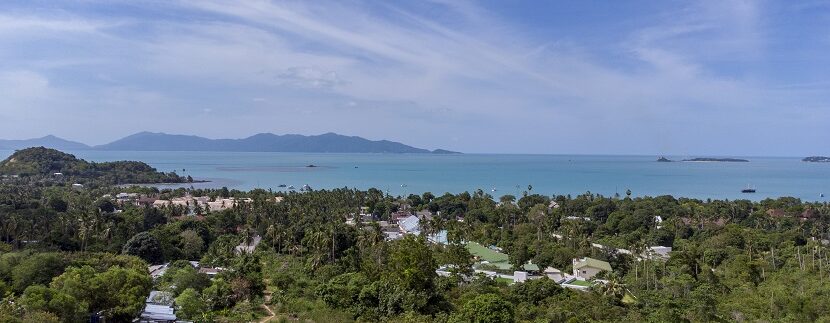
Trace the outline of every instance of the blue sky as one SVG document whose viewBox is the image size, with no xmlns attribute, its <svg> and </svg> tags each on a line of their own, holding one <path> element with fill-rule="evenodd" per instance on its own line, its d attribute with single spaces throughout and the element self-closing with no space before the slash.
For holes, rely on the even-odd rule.
<svg viewBox="0 0 830 323">
<path fill-rule="evenodd" d="M 17 139 L 53 135 L 98 145 L 140 131 L 192 134 L 215 138 L 238 138 L 261 132 L 313 134 L 333 132 L 375 139 L 390 139 L 425 148 L 446 148 L 465 152 L 720 155 L 771 155 L 794 156 L 830 153 L 830 1 L 444 1 L 96 1 L 11 1 L 0 4 L 0 138 Z"/>
</svg>

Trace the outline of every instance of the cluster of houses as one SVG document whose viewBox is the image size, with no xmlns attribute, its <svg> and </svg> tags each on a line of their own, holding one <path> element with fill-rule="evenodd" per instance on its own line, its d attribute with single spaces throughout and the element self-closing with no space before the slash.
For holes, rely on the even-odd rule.
<svg viewBox="0 0 830 323">
<path fill-rule="evenodd" d="M 613 268 L 607 261 L 586 257 L 573 259 L 570 273 L 551 267 L 541 270 L 538 265 L 529 262 L 525 264 L 518 270 L 512 271 L 513 266 L 508 262 L 508 256 L 499 248 L 494 246 L 486 247 L 473 242 L 467 242 L 467 248 L 477 261 L 472 268 L 476 274 L 482 274 L 488 277 L 516 283 L 539 278 L 547 277 L 564 287 L 579 290 L 586 290 L 596 283 L 602 283 L 606 282 L 596 277 L 601 272 L 612 272 Z M 630 250 L 620 249 L 615 249 L 618 253 L 634 255 L 637 260 L 661 258 L 666 259 L 673 248 L 661 246 L 651 246 L 635 256 Z M 443 266 L 436 271 L 438 275 L 449 276 L 451 272 L 449 266 Z M 592 247 L 603 249 L 607 249 L 607 247 L 593 242 Z M 553 236 L 562 239 L 560 235 Z"/>
<path fill-rule="evenodd" d="M 467 248 L 476 259 L 476 263 L 473 267 L 474 272 L 496 279 L 515 282 L 522 282 L 532 279 L 547 277 L 564 287 L 580 290 L 586 290 L 596 282 L 604 282 L 595 278 L 601 271 L 612 272 L 613 268 L 607 261 L 586 257 L 573 259 L 570 273 L 551 267 L 543 269 L 529 261 L 519 269 L 510 273 L 512 266 L 508 261 L 508 256 L 495 246 L 485 247 L 473 242 L 467 242 Z M 422 224 L 426 221 L 430 221 L 435 215 L 428 211 L 412 212 L 403 206 L 399 211 L 391 215 L 389 221 L 377 221 L 387 240 L 397 240 L 409 234 L 420 235 L 422 231 Z M 637 259 L 667 258 L 673 248 L 661 246 L 651 246 L 636 255 L 629 250 L 613 248 L 617 253 L 632 255 Z M 352 225 L 372 222 L 376 220 L 365 206 L 358 215 L 351 215 L 346 218 L 346 223 Z M 426 236 L 431 243 L 447 244 L 447 230 L 442 230 Z M 448 277 L 451 273 L 449 266 L 444 266 L 435 271 L 439 275 Z M 569 217 L 564 220 L 591 221 L 588 217 Z M 592 243 L 593 248 L 608 249 L 609 247 L 596 243 Z M 663 221 L 658 215 L 655 219 L 655 225 L 660 226 Z M 551 202 L 550 208 L 559 208 L 558 204 Z M 563 235 L 553 234 L 554 238 L 563 239 Z"/>
<path fill-rule="evenodd" d="M 206 213 L 214 211 L 220 211 L 233 208 L 236 205 L 240 203 L 249 203 L 253 200 L 249 198 L 243 198 L 239 199 L 231 197 L 229 198 L 218 198 L 214 200 L 207 196 L 203 196 L 195 197 L 188 195 L 187 196 L 174 198 L 167 200 L 158 199 L 153 202 L 152 206 L 158 208 L 171 206 L 172 205 L 185 207 L 193 210 L 197 208 L 197 207 Z"/>
<path fill-rule="evenodd" d="M 410 212 L 407 208 L 397 211 L 391 215 L 389 221 L 377 221 L 387 241 L 398 240 L 409 234 L 414 235 L 420 235 L 422 230 L 422 221 L 429 221 L 435 216 L 439 216 L 441 213 L 434 215 L 429 211 L 425 210 L 416 212 Z M 375 221 L 375 217 L 369 213 L 368 207 L 362 207 L 359 215 L 351 215 L 346 218 L 346 223 L 350 225 L 357 225 L 358 221 L 362 223 L 367 223 Z M 437 232 L 427 235 L 427 239 L 434 243 L 446 244 L 447 240 L 447 230 L 441 230 Z M 463 219 L 458 220 L 463 222 Z"/>
<path fill-rule="evenodd" d="M 251 198 L 236 198 L 232 197 L 226 198 L 217 198 L 213 199 L 208 196 L 195 196 L 187 195 L 183 197 L 177 197 L 169 199 L 159 199 L 155 197 L 134 193 L 121 192 L 113 196 L 109 195 L 104 195 L 105 198 L 112 198 L 120 205 L 151 206 L 157 208 L 161 208 L 173 206 L 179 206 L 188 209 L 188 214 L 203 213 L 208 213 L 230 209 L 239 204 L 252 202 Z M 273 200 L 278 203 L 282 201 L 284 197 L 276 196 Z"/>
<path fill-rule="evenodd" d="M 536 265 L 530 262 L 510 274 L 511 266 L 508 262 L 508 256 L 495 246 L 485 247 L 473 242 L 467 242 L 467 249 L 476 257 L 476 263 L 473 268 L 475 272 L 492 278 L 515 282 L 519 282 L 546 277 L 566 288 L 581 290 L 587 290 L 596 283 L 605 283 L 596 276 L 602 272 L 612 272 L 613 268 L 607 261 L 586 257 L 573 259 L 570 273 L 551 267 L 542 270 Z M 423 221 L 431 221 L 434 215 L 428 211 L 411 212 L 407 207 L 389 216 L 389 221 L 377 221 L 387 240 L 396 240 L 408 235 L 421 235 Z M 165 292 L 153 291 L 147 299 L 145 309 L 138 322 L 182 322 L 176 320 L 174 303 Z M 212 201 L 206 197 L 196 197 L 187 196 L 168 200 L 154 200 L 150 206 L 163 207 L 169 205 L 180 205 L 188 207 L 199 205 L 211 211 L 220 210 L 232 207 L 237 203 L 248 203 L 251 199 L 219 199 Z M 635 256 L 638 260 L 656 258 L 667 258 L 672 247 L 652 246 Z M 365 206 L 357 215 L 352 214 L 346 218 L 346 223 L 352 225 L 375 222 L 375 218 Z M 261 236 L 254 236 L 234 248 L 236 253 L 252 253 L 261 241 Z M 447 230 L 442 230 L 426 236 L 431 243 L 447 244 Z M 200 267 L 198 262 L 191 261 L 192 266 L 212 278 L 225 269 L 223 268 Z M 157 279 L 163 275 L 167 269 L 168 264 L 152 266 L 148 268 L 153 279 Z M 116 196 L 119 202 L 128 202 L 141 200 L 141 196 L 129 193 L 121 193 Z M 437 275 L 450 276 L 450 268 L 445 266 L 436 270 Z M 618 253 L 634 255 L 631 251 L 624 249 L 615 249 Z M 607 249 L 607 247 L 593 242 L 592 247 Z M 654 220 L 658 226 L 662 223 L 662 219 L 658 217 Z M 584 218 L 575 218 L 570 220 L 591 221 Z M 554 234 L 554 238 L 562 239 L 562 235 Z M 550 205 L 554 208 L 559 205 Z"/>
<path fill-rule="evenodd" d="M 184 323 L 189 321 L 177 320 L 175 302 L 170 292 L 153 290 L 145 301 L 145 307 L 135 322 L 144 323 Z M 244 241 L 238 245 L 234 249 L 237 254 L 246 253 L 252 253 L 260 243 L 262 238 L 257 235 L 246 241 Z M 197 269 L 199 273 L 207 275 L 210 279 L 214 279 L 217 275 L 227 269 L 220 267 L 211 267 L 203 266 L 197 261 L 189 261 L 190 265 Z M 169 263 L 149 266 L 148 271 L 155 282 L 165 274 L 169 267 Z"/>
<path fill-rule="evenodd" d="M 145 323 L 183 323 L 189 321 L 183 321 L 178 319 L 175 313 L 176 312 L 175 303 L 173 296 L 170 292 L 164 291 L 152 290 L 145 301 L 145 306 L 139 316 L 134 322 Z M 155 282 L 165 274 L 169 267 L 169 263 L 149 266 L 148 271 Z M 223 268 L 203 267 L 196 261 L 190 261 L 190 264 L 200 272 L 208 275 L 212 279 L 220 272 L 224 270 Z"/>
<path fill-rule="evenodd" d="M 507 255 L 494 250 L 495 256 L 488 256 L 479 252 L 468 244 L 468 248 L 475 256 L 477 261 L 473 268 L 474 272 L 495 279 L 518 283 L 533 279 L 539 279 L 547 277 L 563 287 L 578 290 L 587 290 L 596 283 L 606 283 L 596 276 L 602 272 L 612 272 L 613 268 L 607 261 L 586 257 L 572 259 L 572 271 L 569 273 L 553 267 L 548 267 L 542 270 L 536 265 L 530 262 L 522 266 L 521 270 L 517 270 L 510 273 L 505 272 L 513 267 L 506 261 Z M 438 269 L 436 273 L 441 276 L 448 276 L 452 273 L 447 265 Z"/>
</svg>

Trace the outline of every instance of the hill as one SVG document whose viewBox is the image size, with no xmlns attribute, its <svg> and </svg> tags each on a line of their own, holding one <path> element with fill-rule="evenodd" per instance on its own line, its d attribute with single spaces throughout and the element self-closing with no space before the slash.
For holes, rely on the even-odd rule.
<svg viewBox="0 0 830 323">
<path fill-rule="evenodd" d="M 196 136 L 146 132 L 141 132 L 110 143 L 94 147 L 94 149 L 105 150 L 148 151 L 222 151 L 245 152 L 301 152 L 324 153 L 433 153 L 429 150 L 417 148 L 400 143 L 386 140 L 374 141 L 355 136 L 347 136 L 331 133 L 309 136 L 293 134 L 279 135 L 268 133 L 257 134 L 243 139 L 210 139 Z M 454 153 L 444 150 L 436 150 L 435 153 Z"/>
<path fill-rule="evenodd" d="M 830 157 L 822 156 L 809 156 L 811 157 L 806 157 L 802 159 L 802 161 L 807 162 L 830 162 Z"/>
<path fill-rule="evenodd" d="M 51 181 L 103 185 L 120 184 L 178 183 L 192 181 L 173 173 L 167 173 L 159 172 L 154 168 L 142 162 L 132 161 L 121 161 L 97 163 L 79 159 L 72 155 L 53 149 L 42 147 L 33 147 L 19 150 L 0 163 L 0 175 L 16 175 L 22 178 Z"/>
<path fill-rule="evenodd" d="M 62 150 L 84 150 L 92 148 L 85 144 L 67 140 L 52 135 L 48 135 L 43 137 L 30 139 L 18 140 L 4 140 L 0 139 L 0 149 L 16 150 L 31 147 L 44 147 Z"/>
</svg>

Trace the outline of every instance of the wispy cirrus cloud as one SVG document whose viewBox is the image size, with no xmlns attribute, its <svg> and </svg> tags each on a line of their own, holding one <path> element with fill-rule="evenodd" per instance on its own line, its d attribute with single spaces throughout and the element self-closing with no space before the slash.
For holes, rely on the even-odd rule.
<svg viewBox="0 0 830 323">
<path fill-rule="evenodd" d="M 780 62 L 781 23 L 771 13 L 783 14 L 780 5 L 745 0 L 684 3 L 646 8 L 629 8 L 636 16 L 616 26 L 611 20 L 548 26 L 546 22 L 525 23 L 526 17 L 510 10 L 544 11 L 547 20 L 569 19 L 568 5 L 537 4 L 540 8 L 513 8 L 513 4 L 444 1 L 385 3 L 350 1 L 349 2 L 251 1 L 148 1 L 128 5 L 101 2 L 70 4 L 54 10 L 20 4 L 0 16 L 0 63 L 5 75 L 21 78 L 21 84 L 58 99 L 28 102 L 44 111 L 73 111 L 78 123 L 110 123 L 117 118 L 84 119 L 103 111 L 129 114 L 131 118 L 119 118 L 119 127 L 56 128 L 50 132 L 99 143 L 136 130 L 194 133 L 213 137 L 244 136 L 254 132 L 318 133 L 332 131 L 375 138 L 388 138 L 427 147 L 440 146 L 464 151 L 543 152 L 545 153 L 753 153 L 768 146 L 763 142 L 803 140 L 814 135 L 797 130 L 828 114 L 821 104 L 829 97 L 813 71 L 790 74 L 776 72 L 784 66 L 800 68 L 801 63 Z M 552 30 L 551 35 L 579 35 L 584 29 L 607 31 L 601 46 L 578 37 L 549 36 L 537 30 Z M 6 114 L 21 106 L 19 97 L 0 97 Z M 0 136 L 37 135 L 30 129 L 9 129 Z M 752 130 L 759 125 L 782 128 L 782 132 L 755 134 Z M 807 147 L 781 149 L 777 154 L 788 154 Z M 806 88 L 791 84 L 819 84 Z M 605 12 L 610 17 L 627 13 Z M 581 8 L 580 10 L 605 10 L 604 8 Z M 808 55 L 806 61 L 820 60 Z"/>
</svg>

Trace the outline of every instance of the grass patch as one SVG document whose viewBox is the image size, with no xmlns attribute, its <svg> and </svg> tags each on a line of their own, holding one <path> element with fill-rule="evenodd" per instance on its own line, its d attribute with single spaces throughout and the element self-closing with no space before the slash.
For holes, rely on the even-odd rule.
<svg viewBox="0 0 830 323">
<path fill-rule="evenodd" d="M 512 274 L 513 266 L 509 263 L 509 259 L 507 254 L 490 249 L 480 244 L 473 242 L 469 242 L 466 246 L 469 252 L 480 259 L 480 260 L 490 262 L 487 264 L 482 264 L 482 267 L 487 266 L 495 269 L 500 272 L 508 274 Z M 539 267 L 534 264 L 523 264 L 523 270 L 528 271 L 538 271 Z"/>
<path fill-rule="evenodd" d="M 480 244 L 473 242 L 469 242 L 466 246 L 468 250 L 471 254 L 480 258 L 481 260 L 490 262 L 491 263 L 508 262 L 508 255 L 488 248 Z"/>
</svg>

